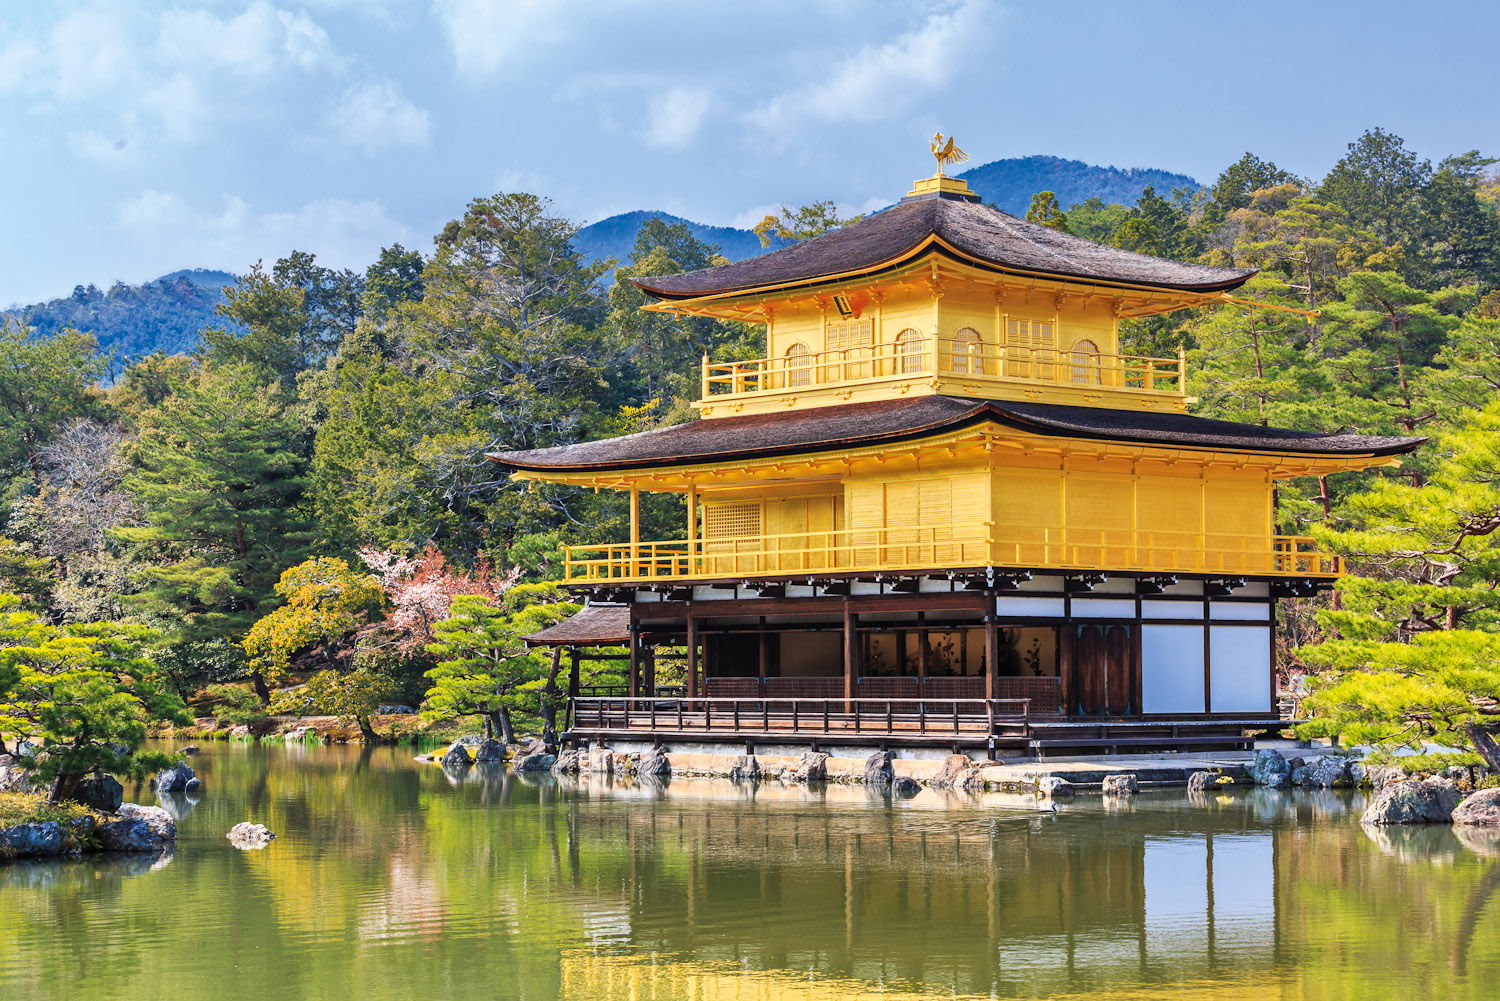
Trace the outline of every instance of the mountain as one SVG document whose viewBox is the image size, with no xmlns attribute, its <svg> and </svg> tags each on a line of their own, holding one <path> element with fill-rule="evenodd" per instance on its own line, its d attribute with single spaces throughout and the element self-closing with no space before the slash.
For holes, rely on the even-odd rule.
<svg viewBox="0 0 1500 1001">
<path fill-rule="evenodd" d="M 136 286 L 117 282 L 105 292 L 93 285 L 75 287 L 72 295 L 6 312 L 13 318 L 25 317 L 29 325 L 44 335 L 69 327 L 94 333 L 103 351 L 113 349 L 123 362 L 159 350 L 172 354 L 189 350 L 196 344 L 200 328 L 225 324 L 223 319 L 214 315 L 214 308 L 223 301 L 222 288 L 235 282 L 237 277 L 227 272 L 203 269 L 183 269 Z"/>
<path fill-rule="evenodd" d="M 1051 156 L 1031 156 L 998 160 L 977 166 L 957 175 L 987 202 L 1011 214 L 1024 216 L 1030 206 L 1032 196 L 1041 191 L 1053 191 L 1064 209 L 1097 196 L 1105 203 L 1135 204 L 1146 186 L 1153 186 L 1158 195 L 1168 198 L 1175 187 L 1199 188 L 1204 186 L 1190 176 L 1149 168 L 1131 168 L 1101 167 Z"/>
<path fill-rule="evenodd" d="M 1190 176 L 1151 168 L 1099 167 L 1079 161 L 1041 155 L 999 160 L 983 164 L 957 175 L 987 202 L 1015 215 L 1025 216 L 1034 194 L 1047 189 L 1054 192 L 1064 208 L 1096 196 L 1106 203 L 1134 205 L 1148 184 L 1165 198 L 1177 187 L 1201 188 L 1201 184 Z M 696 238 L 719 247 L 722 254 L 734 262 L 766 252 L 752 230 L 706 225 L 658 211 L 635 211 L 609 217 L 579 229 L 574 245 L 590 261 L 613 256 L 621 263 L 627 262 L 639 229 L 647 219 L 655 217 L 671 223 L 685 223 Z"/>
<path fill-rule="evenodd" d="M 639 230 L 648 219 L 658 218 L 670 224 L 684 223 L 697 240 L 718 246 L 723 255 L 733 262 L 765 253 L 754 231 L 729 227 L 706 225 L 658 211 L 639 210 L 613 216 L 581 228 L 574 239 L 574 245 L 585 258 L 591 261 L 613 256 L 621 265 L 628 261 Z"/>
</svg>

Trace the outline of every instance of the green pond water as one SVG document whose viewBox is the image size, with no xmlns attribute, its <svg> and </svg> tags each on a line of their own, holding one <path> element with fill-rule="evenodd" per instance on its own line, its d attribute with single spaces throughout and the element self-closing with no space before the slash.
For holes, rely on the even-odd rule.
<svg viewBox="0 0 1500 1001">
<path fill-rule="evenodd" d="M 110 858 L 0 866 L 0 999 L 413 999 L 436 998 L 613 999 L 1092 998 L 1489 998 L 1500 983 L 1500 843 L 1450 828 L 1366 832 L 1356 821 L 1365 797 L 1355 792 L 1190 794 L 1182 789 L 1144 794 L 1117 806 L 1084 795 L 1050 815 L 1021 795 L 922 795 L 896 802 L 853 785 L 803 788 L 678 779 L 661 786 L 525 777 L 483 767 L 457 779 L 396 749 L 210 745 L 192 763 L 206 785 L 197 802 L 175 798 L 181 837 L 170 860 Z M 223 835 L 241 820 L 262 822 L 281 835 L 267 850 L 239 852 Z"/>
</svg>

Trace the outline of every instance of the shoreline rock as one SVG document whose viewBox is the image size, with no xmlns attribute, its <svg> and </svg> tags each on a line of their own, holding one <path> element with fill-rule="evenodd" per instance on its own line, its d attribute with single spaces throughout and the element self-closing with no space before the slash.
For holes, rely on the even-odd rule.
<svg viewBox="0 0 1500 1001">
<path fill-rule="evenodd" d="M 1458 803 L 1458 791 L 1452 780 L 1433 778 L 1422 780 L 1408 780 L 1389 784 L 1380 790 L 1361 817 L 1360 823 L 1376 826 L 1402 824 L 1452 824 L 1452 815 Z"/>
</svg>

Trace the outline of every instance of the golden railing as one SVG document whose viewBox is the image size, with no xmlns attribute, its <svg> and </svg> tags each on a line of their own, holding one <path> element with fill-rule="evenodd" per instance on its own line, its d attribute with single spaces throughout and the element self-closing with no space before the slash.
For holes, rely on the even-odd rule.
<svg viewBox="0 0 1500 1001">
<path fill-rule="evenodd" d="M 822 386 L 837 386 L 880 379 L 932 375 L 984 382 L 1024 381 L 1068 386 L 1112 388 L 1177 396 L 1185 395 L 1185 357 L 1157 358 L 1075 349 L 1005 345 L 957 339 L 924 337 L 916 340 L 724 362 L 702 361 L 702 397 L 749 394 Z"/>
<path fill-rule="evenodd" d="M 1313 538 L 1305 537 L 1047 527 L 984 523 L 849 529 L 708 539 L 658 541 L 565 547 L 565 581 L 583 582 L 718 579 L 737 577 L 805 576 L 809 574 L 1000 567 L 1333 578 L 1344 573 L 1340 557 L 1316 550 Z"/>
</svg>

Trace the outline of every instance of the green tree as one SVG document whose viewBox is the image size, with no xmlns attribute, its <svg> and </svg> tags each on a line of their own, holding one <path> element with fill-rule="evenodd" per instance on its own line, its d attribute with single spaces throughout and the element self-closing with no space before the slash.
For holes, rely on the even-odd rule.
<svg viewBox="0 0 1500 1001">
<path fill-rule="evenodd" d="M 1348 145 L 1348 153 L 1336 163 L 1320 185 L 1320 196 L 1346 211 L 1355 226 L 1370 229 L 1388 246 L 1411 241 L 1420 208 L 1420 196 L 1431 175 L 1431 163 L 1418 160 L 1401 138 L 1378 127 L 1367 131 L 1357 140 Z"/>
<path fill-rule="evenodd" d="M 343 559 L 316 556 L 283 572 L 274 591 L 284 602 L 253 625 L 242 643 L 253 669 L 273 685 L 285 678 L 295 655 L 319 646 L 318 660 L 331 665 L 337 658 L 337 647 L 364 623 L 383 600 L 383 590 L 374 576 L 354 571 Z"/>
<path fill-rule="evenodd" d="M 373 727 L 371 719 L 392 690 L 392 678 L 365 667 L 357 667 L 348 671 L 327 668 L 312 675 L 303 686 L 278 691 L 268 707 L 273 713 L 299 715 L 335 715 L 345 722 L 356 724 L 365 743 L 376 743 L 380 739 Z"/>
<path fill-rule="evenodd" d="M 252 369 L 237 367 L 202 373 L 196 381 L 143 418 L 137 450 L 138 470 L 126 483 L 146 510 L 146 525 L 120 527 L 111 534 L 129 546 L 141 562 L 141 593 L 130 597 L 130 603 L 172 624 L 178 640 L 237 643 L 274 598 L 274 588 L 283 568 L 301 561 L 313 534 L 303 509 L 306 471 L 298 449 L 300 429 L 275 391 L 261 388 Z M 263 700 L 269 696 L 259 672 L 251 675 Z"/>
<path fill-rule="evenodd" d="M 159 687 L 145 649 L 156 633 L 144 627 L 115 623 L 96 623 L 54 626 L 21 609 L 18 597 L 0 594 L 0 733 L 39 743 L 38 753 L 20 760 L 40 780 L 50 784 L 49 800 L 57 803 L 72 796 L 80 780 L 95 774 L 111 774 L 138 779 L 173 762 L 171 755 L 141 750 L 152 718 L 184 723 L 189 721 L 182 701 Z"/>
<path fill-rule="evenodd" d="M 768 214 L 753 228 L 763 246 L 781 248 L 795 244 L 833 230 L 850 225 L 863 219 L 863 215 L 848 217 L 841 217 L 834 202 L 830 200 L 818 201 L 795 208 L 783 205 L 774 213 Z"/>
<path fill-rule="evenodd" d="M 1262 159 L 1247 151 L 1241 158 L 1222 172 L 1210 190 L 1210 198 L 1204 210 L 1211 223 L 1220 223 L 1234 210 L 1250 207 L 1252 193 L 1265 188 L 1298 183 L 1298 179 L 1272 162 Z"/>
<path fill-rule="evenodd" d="M 1026 221 L 1067 233 L 1071 232 L 1066 215 L 1063 211 L 1054 192 L 1044 190 L 1034 195 L 1025 217 Z"/>
<path fill-rule="evenodd" d="M 383 322 L 391 310 L 402 303 L 421 301 L 424 291 L 422 273 L 425 265 L 420 252 L 407 250 L 398 243 L 381 250 L 378 259 L 368 267 L 364 277 L 363 310 L 368 317 Z"/>
<path fill-rule="evenodd" d="M 99 410 L 100 394 L 96 386 L 108 370 L 108 359 L 99 354 L 94 336 L 68 328 L 49 336 L 35 336 L 24 324 L 0 316 L 0 469 L 10 475 L 28 475 L 37 483 L 42 482 L 41 451 L 53 436 L 72 424 L 75 419 L 94 415 Z"/>
</svg>

